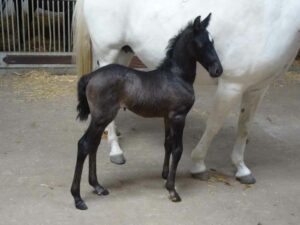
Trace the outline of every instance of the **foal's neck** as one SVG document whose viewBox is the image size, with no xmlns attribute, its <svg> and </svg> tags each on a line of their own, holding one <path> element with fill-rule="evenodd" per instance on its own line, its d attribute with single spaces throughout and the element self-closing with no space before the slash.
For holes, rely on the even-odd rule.
<svg viewBox="0 0 300 225">
<path fill-rule="evenodd" d="M 180 76 L 182 79 L 191 84 L 193 84 L 195 79 L 196 71 L 196 60 L 190 55 L 188 51 L 187 46 L 183 46 L 183 48 L 181 48 L 175 49 L 174 53 L 173 62 L 173 67 L 175 67 L 177 71 L 179 69 L 178 73 L 176 75 Z"/>
<path fill-rule="evenodd" d="M 187 28 L 171 41 L 170 46 L 165 59 L 159 68 L 163 68 L 171 71 L 174 76 L 178 76 L 180 77 L 185 81 L 190 84 L 193 84 L 195 79 L 196 71 L 196 61 L 194 57 L 189 53 L 188 46 L 193 36 L 193 34 L 191 28 L 187 27 Z"/>
</svg>

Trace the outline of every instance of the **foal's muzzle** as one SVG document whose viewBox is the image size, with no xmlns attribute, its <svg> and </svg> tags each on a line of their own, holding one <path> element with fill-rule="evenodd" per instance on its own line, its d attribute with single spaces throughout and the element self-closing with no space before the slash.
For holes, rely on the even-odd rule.
<svg viewBox="0 0 300 225">
<path fill-rule="evenodd" d="M 210 75 L 210 76 L 215 78 L 221 76 L 222 72 L 223 74 L 223 69 L 221 65 L 222 64 L 216 63 L 215 64 L 209 67 L 208 71 Z"/>
</svg>

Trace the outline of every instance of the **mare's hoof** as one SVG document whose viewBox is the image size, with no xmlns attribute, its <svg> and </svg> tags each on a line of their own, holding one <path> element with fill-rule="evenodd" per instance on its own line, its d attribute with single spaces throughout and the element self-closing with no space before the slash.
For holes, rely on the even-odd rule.
<svg viewBox="0 0 300 225">
<path fill-rule="evenodd" d="M 202 181 L 208 181 L 210 177 L 209 174 L 209 172 L 207 171 L 203 171 L 205 172 L 195 173 L 191 173 L 191 175 L 194 179 L 198 179 Z"/>
<path fill-rule="evenodd" d="M 120 154 L 116 155 L 111 155 L 110 157 L 110 161 L 115 164 L 120 165 L 125 164 L 126 162 L 126 160 L 123 154 Z"/>
<path fill-rule="evenodd" d="M 181 199 L 177 192 L 170 192 L 169 199 L 173 202 L 180 202 L 181 200 Z"/>
<path fill-rule="evenodd" d="M 243 184 L 255 184 L 256 182 L 256 180 L 252 174 L 248 174 L 250 175 L 240 177 L 236 177 L 236 180 Z"/>
<path fill-rule="evenodd" d="M 80 210 L 87 210 L 88 208 L 86 204 L 85 204 L 83 200 L 81 200 L 76 202 L 75 203 L 75 207 Z"/>
<path fill-rule="evenodd" d="M 105 196 L 109 194 L 109 191 L 108 190 L 103 188 L 103 187 L 98 186 L 96 187 L 95 188 L 94 193 L 100 196 Z"/>
</svg>

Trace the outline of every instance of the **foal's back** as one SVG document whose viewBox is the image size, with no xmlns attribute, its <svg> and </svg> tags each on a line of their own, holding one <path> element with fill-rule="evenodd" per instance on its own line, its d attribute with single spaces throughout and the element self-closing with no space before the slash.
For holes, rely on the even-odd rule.
<svg viewBox="0 0 300 225">
<path fill-rule="evenodd" d="M 137 114 L 146 117 L 165 117 L 170 112 L 180 108 L 184 111 L 190 108 L 194 102 L 194 93 L 192 85 L 187 84 L 179 77 L 169 71 L 165 70 L 157 69 L 149 72 L 136 70 L 117 64 L 111 64 L 94 71 L 91 79 L 87 86 L 87 97 L 92 108 L 105 109 L 105 104 L 114 104 L 118 107 L 127 108 Z M 109 96 L 109 98 L 103 99 L 104 96 Z M 98 106 L 92 106 L 95 102 Z M 106 94 L 110 92 L 110 96 Z"/>
</svg>

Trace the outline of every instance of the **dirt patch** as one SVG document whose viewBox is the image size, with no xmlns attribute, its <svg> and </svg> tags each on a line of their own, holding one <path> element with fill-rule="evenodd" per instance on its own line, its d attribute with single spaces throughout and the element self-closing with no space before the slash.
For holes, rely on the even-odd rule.
<svg viewBox="0 0 300 225">
<path fill-rule="evenodd" d="M 18 98 L 25 101 L 31 101 L 42 100 L 46 99 L 49 100 L 60 97 L 64 96 L 75 95 L 76 93 L 76 85 L 78 77 L 74 75 L 50 75 L 49 73 L 41 71 L 32 71 L 25 74 L 16 74 L 16 76 L 1 76 L 1 85 L 7 85 L 11 86 L 13 93 L 17 95 Z"/>
<path fill-rule="evenodd" d="M 286 73 L 285 76 L 283 76 L 278 79 L 274 81 L 273 86 L 278 87 L 282 87 L 286 85 L 300 84 L 300 71 L 296 72 L 297 71 L 290 71 Z"/>
</svg>

